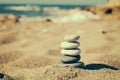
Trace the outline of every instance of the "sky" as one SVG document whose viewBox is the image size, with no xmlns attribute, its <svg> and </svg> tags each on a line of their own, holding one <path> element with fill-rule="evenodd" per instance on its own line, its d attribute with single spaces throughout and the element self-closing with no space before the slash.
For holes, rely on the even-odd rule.
<svg viewBox="0 0 120 80">
<path fill-rule="evenodd" d="M 18 4 L 25 3 L 30 3 L 37 4 L 35 3 L 42 4 L 71 4 L 75 5 L 84 4 L 82 5 L 87 4 L 103 4 L 107 1 L 105 0 L 0 0 L 0 3 L 20 3 Z"/>
</svg>

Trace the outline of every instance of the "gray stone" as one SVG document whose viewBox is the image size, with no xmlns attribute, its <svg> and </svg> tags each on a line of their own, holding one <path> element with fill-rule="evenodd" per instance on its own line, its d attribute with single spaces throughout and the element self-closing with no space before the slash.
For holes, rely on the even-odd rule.
<svg viewBox="0 0 120 80">
<path fill-rule="evenodd" d="M 0 79 L 3 78 L 4 78 L 4 74 L 1 74 L 0 72 Z"/>
<path fill-rule="evenodd" d="M 69 64 L 78 62 L 80 59 L 81 58 L 80 55 L 74 56 L 67 56 L 63 55 L 61 59 L 61 63 L 62 62 L 66 64 Z"/>
<path fill-rule="evenodd" d="M 56 66 L 66 67 L 79 68 L 84 68 L 84 63 L 83 62 L 79 62 L 70 64 L 65 64 L 61 62 L 55 65 Z"/>
<path fill-rule="evenodd" d="M 69 35 L 65 36 L 64 40 L 67 41 L 75 41 L 80 39 L 80 36 L 78 35 Z"/>
<path fill-rule="evenodd" d="M 61 50 L 61 54 L 66 55 L 72 55 L 70 56 L 74 55 L 72 56 L 76 55 L 79 55 L 81 51 L 80 50 L 79 48 L 74 48 L 76 49 L 63 49 Z"/>
<path fill-rule="evenodd" d="M 0 80 L 15 80 L 13 78 L 5 74 L 0 73 Z"/>
<path fill-rule="evenodd" d="M 60 46 L 62 48 L 67 48 L 65 49 L 70 48 L 77 48 L 80 44 L 80 43 L 76 41 L 70 41 L 72 42 L 65 41 L 67 42 L 62 42 Z"/>
</svg>

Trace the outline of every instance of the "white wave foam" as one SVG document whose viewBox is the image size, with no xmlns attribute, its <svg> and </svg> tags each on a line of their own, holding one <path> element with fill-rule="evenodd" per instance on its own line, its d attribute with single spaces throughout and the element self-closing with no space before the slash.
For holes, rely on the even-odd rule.
<svg viewBox="0 0 120 80">
<path fill-rule="evenodd" d="M 37 6 L 31 6 L 27 5 L 25 6 L 14 6 L 6 7 L 6 9 L 11 10 L 23 11 L 21 10 L 25 11 L 40 11 L 41 9 Z"/>
<path fill-rule="evenodd" d="M 66 15 L 62 15 L 62 13 L 60 16 L 53 19 L 55 22 L 67 22 L 80 21 L 81 22 L 87 20 L 99 20 L 100 18 L 100 16 L 96 15 L 91 12 L 85 11 L 79 10 L 81 11 L 74 11 L 73 9 L 72 13 L 70 10 L 70 12 L 68 11 L 64 12 L 66 13 Z"/>
</svg>

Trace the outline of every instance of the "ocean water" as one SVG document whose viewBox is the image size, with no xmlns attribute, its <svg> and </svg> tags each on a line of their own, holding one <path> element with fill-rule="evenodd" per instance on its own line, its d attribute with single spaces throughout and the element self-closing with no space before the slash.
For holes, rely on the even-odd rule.
<svg viewBox="0 0 120 80">
<path fill-rule="evenodd" d="M 82 9 L 87 7 L 91 5 L 48 5 L 34 4 L 0 4 L 0 14 L 10 14 L 19 15 L 23 15 L 31 17 L 36 16 L 40 16 L 45 17 L 43 16 L 55 15 L 51 13 L 61 9 L 65 9 L 65 10 L 69 9 L 73 9 L 79 7 L 77 8 L 82 8 Z"/>
</svg>

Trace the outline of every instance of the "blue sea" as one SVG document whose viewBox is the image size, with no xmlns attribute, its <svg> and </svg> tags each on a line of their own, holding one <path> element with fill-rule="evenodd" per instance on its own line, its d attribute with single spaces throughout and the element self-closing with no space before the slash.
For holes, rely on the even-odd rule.
<svg viewBox="0 0 120 80">
<path fill-rule="evenodd" d="M 31 17 L 36 16 L 45 16 L 52 15 L 48 12 L 51 10 L 51 11 L 55 11 L 55 9 L 65 9 L 65 10 L 77 8 L 82 8 L 83 9 L 91 5 L 50 5 L 36 4 L 0 4 L 0 14 L 10 14 L 19 15 L 23 15 Z M 30 7 L 34 7 L 38 9 L 36 10 L 33 9 L 29 10 L 24 10 L 20 8 L 23 7 L 27 7 L 25 6 L 32 8 Z M 16 9 L 18 10 L 14 9 L 13 8 L 14 7 L 20 7 L 19 11 L 18 9 Z M 12 7 L 12 10 L 11 8 Z"/>
</svg>

